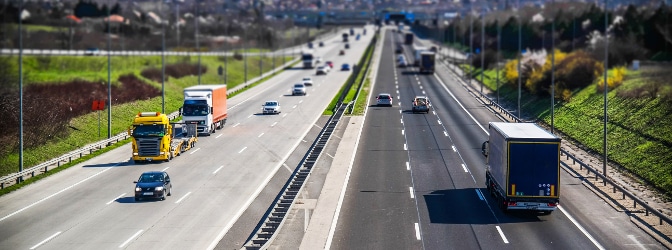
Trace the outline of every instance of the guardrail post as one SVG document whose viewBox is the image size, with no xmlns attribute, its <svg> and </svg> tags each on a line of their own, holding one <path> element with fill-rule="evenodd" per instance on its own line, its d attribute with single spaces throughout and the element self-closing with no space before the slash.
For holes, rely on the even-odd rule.
<svg viewBox="0 0 672 250">
<path fill-rule="evenodd" d="M 57 163 L 57 167 L 60 167 L 60 160 L 58 160 Z"/>
<path fill-rule="evenodd" d="M 35 176 L 35 171 L 32 171 L 31 174 L 31 178 Z"/>
</svg>

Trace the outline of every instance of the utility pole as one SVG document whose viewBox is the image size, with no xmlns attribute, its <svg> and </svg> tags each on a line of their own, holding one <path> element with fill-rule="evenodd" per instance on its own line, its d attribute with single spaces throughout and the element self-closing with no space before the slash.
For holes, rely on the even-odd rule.
<svg viewBox="0 0 672 250">
<path fill-rule="evenodd" d="M 20 99 L 19 108 L 19 172 L 23 172 L 23 71 L 22 67 L 23 59 L 23 50 L 22 39 L 23 41 L 22 32 L 22 20 L 23 4 L 23 0 L 19 0 L 18 30 L 19 32 L 19 95 Z M 23 175 L 21 175 L 17 182 L 23 181 Z"/>
<path fill-rule="evenodd" d="M 518 16 L 518 22 L 519 26 L 518 37 L 518 47 L 519 51 L 518 55 L 518 63 L 517 67 L 518 73 L 518 109 L 517 107 L 518 114 L 518 118 L 521 119 L 521 107 L 522 75 L 521 67 L 522 55 L 522 17 L 520 11 L 521 11 L 520 0 L 518 0 L 518 10 L 517 8 Z"/>
<path fill-rule="evenodd" d="M 498 104 L 500 103 L 499 96 L 500 90 L 499 69 L 499 65 L 501 49 L 501 26 L 499 25 L 499 21 L 497 18 L 496 22 L 497 30 L 497 43 L 496 64 L 496 90 L 497 96 L 496 100 Z M 499 6 L 499 2 L 498 0 L 498 4 Z"/>
<path fill-rule="evenodd" d="M 605 16 L 604 20 L 605 24 L 604 31 L 605 46 L 604 53 L 604 82 L 603 89 L 604 87 L 603 99 L 604 105 L 603 109 L 604 113 L 603 115 L 604 119 L 603 126 L 603 174 L 605 177 L 604 183 L 606 186 L 606 182 L 607 170 L 606 172 L 608 158 L 607 135 L 608 111 L 607 113 L 608 107 L 608 53 L 609 44 L 608 37 L 608 0 L 604 0 L 604 10 Z"/>
<path fill-rule="evenodd" d="M 554 40 L 555 30 L 555 16 L 552 16 L 551 35 L 551 134 L 554 134 L 554 120 L 555 88 L 555 55 Z M 555 1 L 553 0 L 552 3 L 554 8 L 555 6 Z"/>
<path fill-rule="evenodd" d="M 200 1 L 196 0 L 198 1 L 195 1 L 196 7 L 196 15 L 194 16 L 195 26 L 195 37 L 196 47 L 198 58 L 198 85 L 201 85 L 201 74 L 202 76 L 201 67 L 201 55 L 199 39 L 199 24 L 198 26 L 199 21 Z"/>
<path fill-rule="evenodd" d="M 111 138 L 111 110 L 112 106 L 111 101 L 111 28 L 110 9 L 108 6 L 107 11 L 107 23 L 108 27 L 107 42 L 107 46 L 108 68 L 108 139 Z M 108 0 L 106 5 L 110 6 L 110 0 Z"/>
<path fill-rule="evenodd" d="M 481 56 L 481 76 L 480 93 L 482 97 L 483 95 L 484 76 L 485 70 L 484 64 L 485 44 L 485 34 L 484 30 L 485 16 L 483 9 L 481 11 L 481 52 L 480 50 Z"/>
<path fill-rule="evenodd" d="M 161 78 L 162 76 L 161 82 L 162 86 L 161 90 L 162 94 L 162 113 L 165 114 L 165 68 L 166 70 L 165 63 L 165 52 L 166 48 L 165 43 L 165 24 L 166 20 L 162 18 L 161 20 L 162 30 L 162 46 L 161 55 L 162 71 Z M 161 17 L 165 16 L 162 10 L 163 3 L 159 1 L 159 12 L 161 13 Z"/>
</svg>

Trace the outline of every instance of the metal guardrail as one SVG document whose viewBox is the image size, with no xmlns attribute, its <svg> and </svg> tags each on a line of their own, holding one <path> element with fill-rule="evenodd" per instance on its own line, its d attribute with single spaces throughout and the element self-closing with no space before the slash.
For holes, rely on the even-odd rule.
<svg viewBox="0 0 672 250">
<path fill-rule="evenodd" d="M 22 181 L 24 177 L 28 176 L 33 177 L 37 174 L 43 173 L 48 171 L 50 167 L 55 166 L 53 168 L 60 167 L 62 163 L 68 163 L 75 159 L 80 158 L 87 154 L 90 154 L 97 150 L 99 150 L 120 141 L 128 138 L 127 132 L 123 132 L 108 139 L 93 143 L 65 154 L 61 156 L 39 164 L 35 166 L 25 170 L 5 176 L 0 179 L 0 189 L 4 189 L 5 184 L 13 182 L 18 183 Z M 172 120 L 178 117 L 178 112 L 174 112 L 168 115 L 168 119 Z"/>
<path fill-rule="evenodd" d="M 604 185 L 610 184 L 614 193 L 617 191 L 622 193 L 622 200 L 627 197 L 633 201 L 633 208 L 636 208 L 638 205 L 645 209 L 645 214 L 647 217 L 651 213 L 659 218 L 659 225 L 663 225 L 663 221 L 669 225 L 672 225 L 672 218 L 671 218 L 652 207 L 646 202 L 624 188 L 620 186 L 612 180 L 607 177 L 594 168 L 578 159 L 567 151 L 561 148 L 561 154 L 565 156 L 567 161 L 571 160 L 573 164 L 578 164 L 580 170 L 586 169 L 586 171 L 595 175 L 595 180 L 601 179 Z M 489 97 L 485 95 L 480 95 L 481 98 L 486 101 L 491 108 L 498 109 L 494 112 L 500 112 L 516 122 L 523 122 L 521 119 L 497 103 Z M 575 171 L 566 163 L 561 160 L 561 164 L 569 171 Z M 597 184 L 590 182 L 586 182 L 590 185 L 594 186 Z"/>
<path fill-rule="evenodd" d="M 280 231 L 285 221 L 286 216 L 291 210 L 296 198 L 303 190 L 304 184 L 310 175 L 313 167 L 316 163 L 334 131 L 340 119 L 343 115 L 349 104 L 340 104 L 336 111 L 329 119 L 296 168 L 275 199 L 272 205 L 262 218 L 263 223 L 256 228 L 253 236 L 243 246 L 242 250 L 252 250 L 267 249 L 276 237 L 278 231 Z"/>
</svg>

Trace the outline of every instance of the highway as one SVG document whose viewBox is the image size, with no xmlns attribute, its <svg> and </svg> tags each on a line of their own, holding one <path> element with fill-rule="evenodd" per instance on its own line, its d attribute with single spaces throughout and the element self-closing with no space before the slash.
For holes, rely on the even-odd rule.
<svg viewBox="0 0 672 250">
<path fill-rule="evenodd" d="M 630 222 L 627 215 L 615 211 L 582 185 L 580 179 L 561 170 L 561 208 L 548 216 L 529 213 L 513 212 L 506 214 L 499 210 L 485 188 L 484 157 L 480 154 L 481 143 L 487 139 L 487 122 L 500 120 L 460 84 L 452 73 L 442 65 L 437 65 L 437 73 L 433 75 L 415 75 L 416 68 L 396 68 L 395 44 L 402 41 L 400 34 L 387 31 L 382 56 L 379 72 L 370 102 L 375 105 L 375 94 L 383 92 L 391 93 L 396 99 L 393 107 L 369 107 L 331 248 L 336 249 L 635 249 L 664 249 L 661 245 Z M 414 114 L 410 112 L 411 100 L 416 95 L 427 95 L 433 104 L 430 114 Z M 413 62 L 411 47 L 406 45 L 403 50 L 408 61 Z"/>
<path fill-rule="evenodd" d="M 314 76 L 314 70 L 289 69 L 269 80 L 228 100 L 229 118 L 225 127 L 209 137 L 201 137 L 195 148 L 169 162 L 136 165 L 129 161 L 131 146 L 127 145 L 46 178 L 0 198 L 0 249 L 213 249 L 253 202 L 271 179 L 280 171 L 286 175 L 290 167 L 283 164 L 296 149 L 310 144 L 304 138 L 316 125 L 322 113 L 351 72 L 338 71 L 342 63 L 356 63 L 373 36 L 368 34 L 359 41 L 350 41 L 351 47 L 344 56 L 337 56 L 343 45 L 339 37 L 326 40 L 325 47 L 316 49 L 324 60 L 333 60 L 336 69 L 325 76 Z M 164 170 L 170 174 L 173 184 L 172 196 L 164 201 L 150 201 L 134 202 L 133 197 L 134 182 L 143 171 Z M 313 76 L 315 84 L 309 88 L 307 96 L 291 96 L 290 87 L 304 76 Z M 278 100 L 283 108 L 280 115 L 260 115 L 261 105 L 265 100 Z M 245 236 L 252 232 L 242 232 Z"/>
</svg>

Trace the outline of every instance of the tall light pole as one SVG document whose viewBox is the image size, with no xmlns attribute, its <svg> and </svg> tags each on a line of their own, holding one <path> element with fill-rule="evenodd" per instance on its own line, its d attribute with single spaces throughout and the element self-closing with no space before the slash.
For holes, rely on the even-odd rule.
<svg viewBox="0 0 672 250">
<path fill-rule="evenodd" d="M 517 97 L 518 105 L 518 109 L 517 107 L 518 115 L 519 120 L 521 117 L 521 102 L 522 80 L 522 73 L 521 69 L 522 53 L 522 17 L 520 11 L 521 11 L 520 0 L 518 0 L 518 10 L 517 8 L 518 16 L 518 22 L 519 26 L 518 37 L 518 46 L 519 52 L 517 68 L 518 72 L 518 99 Z"/>
<path fill-rule="evenodd" d="M 485 16 L 483 9 L 481 11 L 481 52 L 480 50 L 481 56 L 481 77 L 480 92 L 481 96 L 483 95 L 483 91 L 484 79 L 483 79 L 485 71 L 484 64 L 485 44 L 485 34 L 484 30 Z"/>
<path fill-rule="evenodd" d="M 111 138 L 111 110 L 112 106 L 111 101 L 111 30 L 110 5 L 110 0 L 108 0 L 107 3 L 108 6 L 107 11 L 107 23 L 108 27 L 107 42 L 108 75 L 108 139 Z"/>
<path fill-rule="evenodd" d="M 552 16 L 551 35 L 551 134 L 554 134 L 554 114 L 555 94 L 555 50 L 554 46 L 555 24 L 555 17 L 557 16 Z M 555 1 L 550 2 L 554 5 Z"/>
<path fill-rule="evenodd" d="M 165 68 L 166 70 L 165 63 L 165 52 L 166 48 L 165 43 L 165 21 L 163 18 L 161 19 L 162 33 L 162 42 L 161 59 L 162 67 L 161 82 L 162 86 L 161 90 L 162 94 L 162 113 L 166 114 L 165 113 Z M 166 17 L 165 16 L 162 10 L 163 3 L 159 1 L 159 12 L 161 13 L 161 17 Z"/>
<path fill-rule="evenodd" d="M 247 65 L 247 47 L 245 43 L 247 42 L 247 34 L 245 26 L 243 29 L 243 37 L 244 37 L 242 45 L 243 47 L 243 53 L 244 63 L 244 81 L 247 88 L 247 74 L 248 70 Z"/>
<path fill-rule="evenodd" d="M 20 99 L 19 108 L 19 172 L 23 172 L 23 79 L 22 66 L 23 60 L 22 29 L 22 20 L 23 4 L 23 0 L 19 0 L 18 30 L 19 32 L 19 95 Z M 22 181 L 22 176 L 20 176 L 18 181 Z"/>
<path fill-rule="evenodd" d="M 195 24 L 195 37 L 196 47 L 198 58 L 198 85 L 201 85 L 201 55 L 199 39 L 199 24 L 198 26 L 199 20 L 200 3 L 198 0 L 195 2 L 196 6 L 196 15 L 194 16 Z"/>
<path fill-rule="evenodd" d="M 604 90 L 603 97 L 604 105 L 603 109 L 604 113 L 603 134 L 603 174 L 606 179 L 607 174 L 606 170 L 607 164 L 607 143 L 607 139 L 608 107 L 608 97 L 607 99 L 608 91 L 608 55 L 609 42 L 608 39 L 608 0 L 604 0 L 605 25 L 604 30 L 605 49 L 604 50 L 604 87 L 603 85 Z M 605 178 L 604 183 L 606 186 L 606 180 Z"/>
<path fill-rule="evenodd" d="M 497 99 L 496 99 L 498 104 L 500 103 L 499 96 L 500 81 L 499 76 L 499 65 L 501 46 L 501 28 L 499 24 L 499 20 L 497 18 L 496 22 L 497 30 L 497 43 L 496 64 L 496 87 Z M 499 0 L 498 2 L 498 7 L 499 5 Z"/>
<path fill-rule="evenodd" d="M 472 79 L 474 69 L 472 61 L 473 57 L 473 9 L 473 5 L 472 7 L 470 3 L 469 22 L 469 45 L 470 49 L 469 54 L 469 66 L 470 72 L 468 77 L 469 83 L 470 85 L 471 83 L 471 77 Z"/>
</svg>

